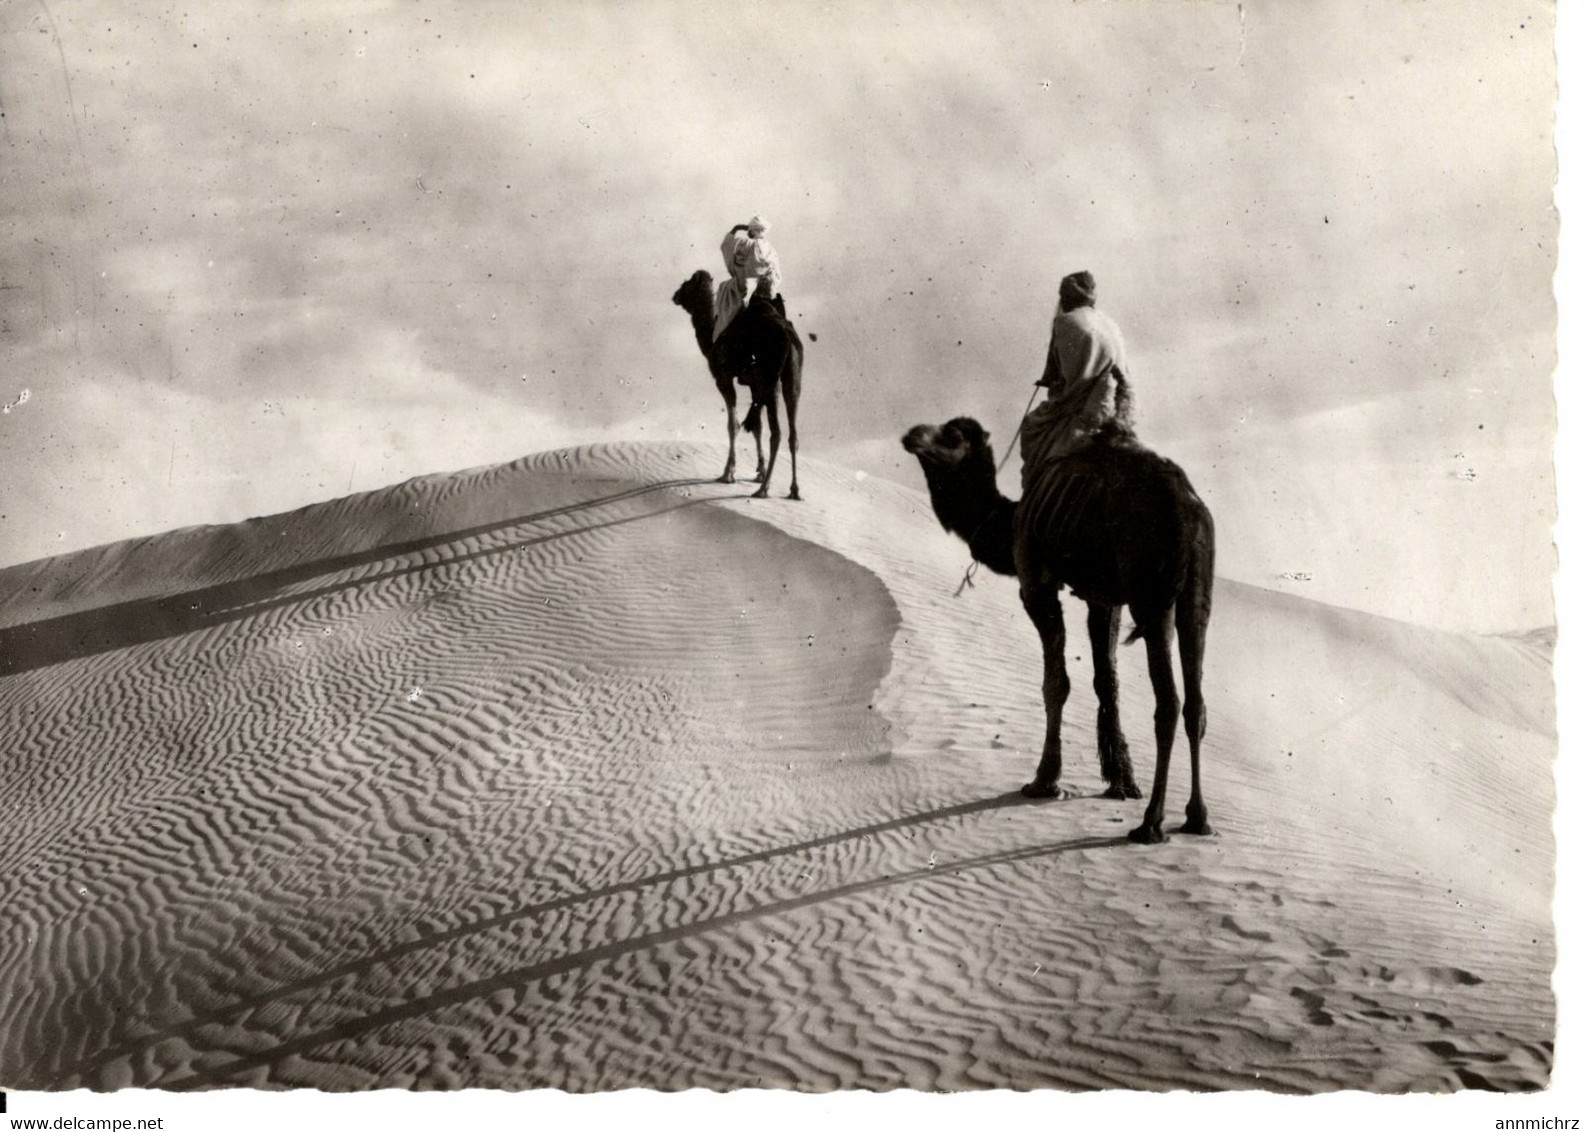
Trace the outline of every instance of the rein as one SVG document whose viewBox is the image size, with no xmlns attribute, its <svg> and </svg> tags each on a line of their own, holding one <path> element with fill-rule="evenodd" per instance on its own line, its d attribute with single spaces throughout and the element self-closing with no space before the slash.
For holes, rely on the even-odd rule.
<svg viewBox="0 0 1589 1132">
<path fill-rule="evenodd" d="M 1014 451 L 1020 436 L 1020 430 L 1018 426 L 1004 455 L 996 469 L 996 474 L 1001 473 Z M 1023 422 L 1035 402 L 1040 384 L 1035 386 L 1027 404 L 1021 415 Z"/>
<path fill-rule="evenodd" d="M 973 557 L 959 586 L 954 593 L 954 597 L 958 598 L 966 588 L 975 588 L 972 579 L 980 564 L 975 558 L 973 549 Z M 975 541 L 983 528 L 992 516 L 991 515 L 980 523 L 967 540 L 968 549 L 972 549 Z"/>
</svg>

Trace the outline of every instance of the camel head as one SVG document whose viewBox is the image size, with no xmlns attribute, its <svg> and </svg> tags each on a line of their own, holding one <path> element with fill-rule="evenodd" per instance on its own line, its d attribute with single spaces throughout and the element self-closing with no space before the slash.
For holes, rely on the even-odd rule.
<svg viewBox="0 0 1589 1132">
<path fill-rule="evenodd" d="M 672 297 L 672 302 L 689 312 L 699 309 L 710 309 L 712 301 L 712 277 L 705 269 L 697 271 L 688 279 L 681 284 Z"/>
<path fill-rule="evenodd" d="M 1014 504 L 1001 495 L 997 486 L 997 471 L 987 431 L 974 419 L 960 416 L 940 426 L 918 425 L 905 434 L 901 444 L 921 463 L 934 513 L 943 527 L 967 541 L 976 560 L 1001 574 L 1015 574 L 1010 519 Z"/>
<path fill-rule="evenodd" d="M 902 437 L 903 447 L 917 458 L 930 474 L 935 468 L 941 470 L 980 471 L 993 472 L 993 459 L 988 433 L 974 418 L 958 417 L 940 426 L 917 425 Z"/>
</svg>

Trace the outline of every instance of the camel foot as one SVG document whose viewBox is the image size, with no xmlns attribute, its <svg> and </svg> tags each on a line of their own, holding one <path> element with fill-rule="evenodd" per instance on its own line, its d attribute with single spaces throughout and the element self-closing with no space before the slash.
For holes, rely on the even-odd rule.
<svg viewBox="0 0 1589 1132">
<path fill-rule="evenodd" d="M 1040 780 L 1036 780 L 1021 787 L 1020 792 L 1024 797 L 1031 799 L 1049 799 L 1059 797 L 1061 792 L 1057 782 L 1045 783 Z"/>
<path fill-rule="evenodd" d="M 797 487 L 792 487 L 787 497 L 788 499 L 801 502 L 802 498 Z"/>
<path fill-rule="evenodd" d="M 1185 808 L 1186 822 L 1181 828 L 1182 832 L 1195 835 L 1206 836 L 1211 835 L 1213 831 L 1207 820 L 1207 810 L 1200 797 L 1194 797 Z"/>
<path fill-rule="evenodd" d="M 1150 825 L 1146 823 L 1130 831 L 1128 835 L 1129 840 L 1138 844 L 1160 844 L 1166 840 L 1166 836 L 1159 825 Z"/>
<path fill-rule="evenodd" d="M 732 472 L 725 472 L 714 482 L 726 484 L 732 484 L 736 482 L 736 478 Z"/>
<path fill-rule="evenodd" d="M 758 490 L 752 494 L 751 498 L 756 499 L 767 499 L 769 494 L 767 485 L 763 483 L 759 490 Z"/>
<path fill-rule="evenodd" d="M 1140 789 L 1132 782 L 1121 784 L 1112 784 L 1103 793 L 1104 798 L 1114 800 L 1139 800 L 1142 796 Z"/>
</svg>

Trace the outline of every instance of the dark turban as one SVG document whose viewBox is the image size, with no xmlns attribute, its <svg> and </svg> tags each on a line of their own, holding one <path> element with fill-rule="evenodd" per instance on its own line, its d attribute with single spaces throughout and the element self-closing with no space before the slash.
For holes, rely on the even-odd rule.
<svg viewBox="0 0 1589 1132">
<path fill-rule="evenodd" d="M 1073 306 L 1086 305 L 1093 305 L 1096 297 L 1096 288 L 1094 279 L 1089 271 L 1079 271 L 1066 276 L 1061 280 L 1060 291 L 1061 299 Z"/>
</svg>

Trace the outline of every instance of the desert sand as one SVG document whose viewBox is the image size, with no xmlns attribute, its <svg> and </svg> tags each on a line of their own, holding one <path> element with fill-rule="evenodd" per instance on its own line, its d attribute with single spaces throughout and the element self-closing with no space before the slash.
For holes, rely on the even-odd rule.
<svg viewBox="0 0 1589 1132">
<path fill-rule="evenodd" d="M 925 493 L 803 458 L 803 502 L 748 500 L 749 486 L 709 483 L 722 458 L 716 445 L 612 443 L 430 478 L 232 526 L 187 529 L 0 570 L 0 894 L 0 1067 L 12 1088 L 367 1088 L 1208 1089 L 1427 1091 L 1543 1088 L 1553 1068 L 1553 711 L 1549 640 L 1447 634 L 1226 581 L 1217 588 L 1207 666 L 1206 794 L 1217 835 L 1142 848 L 1124 840 L 1143 804 L 1099 798 L 1089 663 L 1075 605 L 1063 799 L 1037 803 L 1014 794 L 1034 768 L 1043 730 L 1038 644 L 1010 581 L 983 573 L 956 598 L 968 556 L 931 516 Z M 1140 778 L 1151 776 L 1152 705 L 1140 645 L 1121 649 L 1122 707 Z M 1184 738 L 1169 795 L 1172 820 L 1186 802 Z"/>
</svg>

